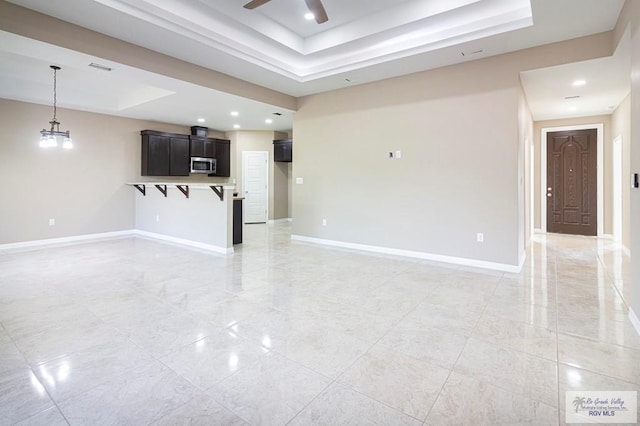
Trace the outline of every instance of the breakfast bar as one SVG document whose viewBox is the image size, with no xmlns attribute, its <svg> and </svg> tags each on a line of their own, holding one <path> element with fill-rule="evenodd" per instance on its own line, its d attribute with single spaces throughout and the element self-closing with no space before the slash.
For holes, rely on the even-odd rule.
<svg viewBox="0 0 640 426">
<path fill-rule="evenodd" d="M 224 254 L 233 253 L 233 193 L 235 185 L 215 183 L 154 182 L 132 182 L 126 184 L 135 188 L 135 223 L 136 233 L 142 236 L 159 239 Z"/>
</svg>

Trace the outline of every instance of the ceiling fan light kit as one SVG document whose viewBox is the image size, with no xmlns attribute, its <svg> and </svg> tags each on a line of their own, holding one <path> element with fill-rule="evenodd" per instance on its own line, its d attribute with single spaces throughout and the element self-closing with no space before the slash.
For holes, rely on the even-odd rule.
<svg viewBox="0 0 640 426">
<path fill-rule="evenodd" d="M 313 14 L 314 18 L 318 24 L 321 24 L 328 21 L 328 16 L 324 7 L 321 0 L 304 0 L 311 14 Z M 244 5 L 244 8 L 251 10 L 259 7 L 271 1 L 272 0 L 252 0 Z"/>
</svg>

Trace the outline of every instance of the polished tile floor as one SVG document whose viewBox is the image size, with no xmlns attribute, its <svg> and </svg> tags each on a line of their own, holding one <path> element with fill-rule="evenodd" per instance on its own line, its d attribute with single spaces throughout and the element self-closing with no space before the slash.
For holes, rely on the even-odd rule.
<svg viewBox="0 0 640 426">
<path fill-rule="evenodd" d="M 128 238 L 28 251 L 0 253 L 0 424 L 58 425 L 181 424 L 258 425 L 396 425 L 564 424 L 564 395 L 567 390 L 640 390 L 640 338 L 629 322 L 623 297 L 630 285 L 629 259 L 609 240 L 551 235 L 534 237 L 523 273 L 512 274 L 327 248 L 289 241 L 289 225 L 247 225 L 244 243 L 233 256 L 224 257 L 139 238 Z"/>
</svg>

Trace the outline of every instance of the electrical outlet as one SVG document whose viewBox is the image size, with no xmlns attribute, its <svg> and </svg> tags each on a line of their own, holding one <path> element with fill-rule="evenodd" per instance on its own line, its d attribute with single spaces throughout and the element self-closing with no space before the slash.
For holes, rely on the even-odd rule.
<svg viewBox="0 0 640 426">
<path fill-rule="evenodd" d="M 396 158 L 396 159 L 400 159 L 402 158 L 402 154 L 400 150 L 397 150 L 395 154 Z"/>
<path fill-rule="evenodd" d="M 477 233 L 477 242 L 482 242 L 480 243 L 484 242 L 484 234 L 482 233 Z"/>
<path fill-rule="evenodd" d="M 49 224 L 49 226 L 55 226 L 55 220 L 54 218 L 50 218 L 48 222 Z"/>
<path fill-rule="evenodd" d="M 327 219 L 322 219 L 322 226 L 327 226 Z"/>
<path fill-rule="evenodd" d="M 156 215 L 156 222 L 159 222 L 160 220 L 160 216 L 158 215 Z"/>
</svg>

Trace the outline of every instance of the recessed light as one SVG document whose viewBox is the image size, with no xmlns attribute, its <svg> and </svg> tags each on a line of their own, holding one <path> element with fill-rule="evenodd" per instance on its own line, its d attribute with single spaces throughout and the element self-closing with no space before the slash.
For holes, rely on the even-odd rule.
<svg viewBox="0 0 640 426">
<path fill-rule="evenodd" d="M 307 20 L 312 20 L 316 17 L 315 16 L 314 14 L 309 12 L 304 15 L 304 18 Z"/>
<path fill-rule="evenodd" d="M 240 127 L 240 125 L 238 124 L 234 124 L 233 127 L 235 129 L 239 129 Z"/>
<path fill-rule="evenodd" d="M 235 117 L 239 116 L 239 113 L 236 111 L 232 111 L 230 114 Z"/>
<path fill-rule="evenodd" d="M 270 124 L 274 122 L 273 121 L 272 119 L 266 119 L 265 122 L 266 124 Z"/>
<path fill-rule="evenodd" d="M 204 123 L 206 120 L 203 118 L 198 118 L 197 121 L 199 123 Z"/>
<path fill-rule="evenodd" d="M 582 79 L 578 80 L 576 80 L 571 84 L 575 87 L 579 86 L 583 86 L 586 85 L 586 80 Z"/>
</svg>

